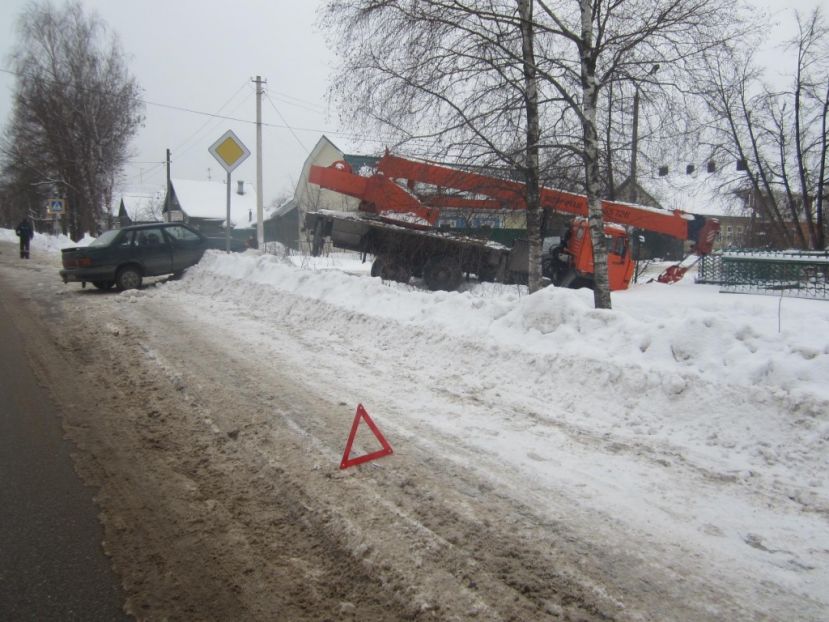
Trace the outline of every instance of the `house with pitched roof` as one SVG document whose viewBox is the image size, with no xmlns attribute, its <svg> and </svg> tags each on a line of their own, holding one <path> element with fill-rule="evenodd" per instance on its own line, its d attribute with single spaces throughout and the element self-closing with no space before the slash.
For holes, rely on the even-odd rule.
<svg viewBox="0 0 829 622">
<path fill-rule="evenodd" d="M 293 197 L 294 207 L 297 211 L 297 217 L 291 221 L 296 223 L 297 231 L 296 236 L 301 248 L 307 248 L 306 237 L 303 229 L 306 213 L 310 211 L 324 210 L 348 211 L 352 212 L 357 211 L 360 201 L 356 199 L 318 186 L 309 182 L 310 169 L 312 165 L 327 167 L 340 160 L 348 161 L 354 171 L 359 171 L 371 161 L 376 165 L 376 158 L 367 159 L 363 156 L 351 156 L 347 155 L 325 136 L 322 136 L 314 147 L 304 163 Z"/>
<path fill-rule="evenodd" d="M 224 235 L 227 218 L 227 186 L 225 181 L 172 179 L 164 201 L 163 220 L 167 222 L 184 222 L 199 230 L 209 238 Z M 231 187 L 230 202 L 230 226 L 233 238 L 246 239 L 252 235 L 256 236 L 257 214 L 255 185 L 239 180 Z"/>
<path fill-rule="evenodd" d="M 124 227 L 133 224 L 148 222 L 156 222 L 161 220 L 164 201 L 164 194 L 162 190 L 149 188 L 144 190 L 126 191 L 120 194 L 112 205 L 110 226 L 114 228 Z"/>
</svg>

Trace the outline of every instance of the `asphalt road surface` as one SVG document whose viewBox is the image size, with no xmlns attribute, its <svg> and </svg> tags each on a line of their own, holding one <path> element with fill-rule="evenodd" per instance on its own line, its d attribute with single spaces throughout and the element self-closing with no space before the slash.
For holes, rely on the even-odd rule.
<svg viewBox="0 0 829 622">
<path fill-rule="evenodd" d="M 30 366 L 26 335 L 33 328 L 21 313 L 21 297 L 0 275 L 0 620 L 84 621 L 129 619 L 122 611 L 123 600 L 118 581 L 102 548 L 103 532 L 93 500 L 94 490 L 84 486 L 74 470 L 70 454 L 74 449 L 64 437 L 60 419 L 44 388 L 38 384 Z M 3 247 L 4 259 L 9 260 L 9 250 Z"/>
</svg>

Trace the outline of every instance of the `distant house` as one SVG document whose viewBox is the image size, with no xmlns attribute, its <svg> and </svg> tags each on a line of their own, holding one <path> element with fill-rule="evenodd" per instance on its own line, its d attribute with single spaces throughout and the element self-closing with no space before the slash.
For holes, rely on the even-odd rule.
<svg viewBox="0 0 829 622">
<path fill-rule="evenodd" d="M 300 249 L 300 226 L 298 205 L 296 199 L 292 198 L 281 205 L 271 212 L 269 217 L 264 223 L 264 232 L 266 241 L 276 241 L 288 248 L 296 250 Z"/>
<path fill-rule="evenodd" d="M 212 237 L 224 235 L 227 218 L 227 184 L 223 181 L 204 181 L 173 179 L 164 202 L 163 220 L 169 222 L 184 222 L 199 230 L 204 234 Z M 230 200 L 230 226 L 234 238 L 245 239 L 256 234 L 257 216 L 256 195 L 255 186 L 239 179 L 231 189 Z"/>
<path fill-rule="evenodd" d="M 303 227 L 306 212 L 323 209 L 341 211 L 356 211 L 360 203 L 359 199 L 349 197 L 333 191 L 321 188 L 309 182 L 310 167 L 314 165 L 326 167 L 340 160 L 348 161 L 355 172 L 360 172 L 366 165 L 376 165 L 377 158 L 368 158 L 364 156 L 348 156 L 329 140 L 326 136 L 322 136 L 305 161 L 295 191 L 293 199 L 295 203 L 296 215 L 296 238 L 301 248 L 307 249 L 308 245 Z M 285 232 L 285 236 L 290 237 L 294 234 Z"/>
<path fill-rule="evenodd" d="M 327 137 L 323 136 L 318 142 L 304 163 L 301 175 L 294 194 L 299 232 L 298 237 L 303 248 L 307 248 L 306 232 L 302 230 L 305 216 L 308 211 L 325 210 L 356 212 L 360 203 L 359 199 L 347 196 L 322 188 L 308 182 L 310 167 L 314 165 L 327 167 L 338 161 L 346 161 L 355 173 L 366 176 L 372 174 L 380 158 L 376 156 L 346 154 L 330 141 Z M 526 219 L 524 215 L 513 210 L 476 210 L 443 208 L 437 225 L 443 227 L 469 229 L 488 229 L 495 232 L 502 229 L 521 230 L 526 229 Z"/>
<path fill-rule="evenodd" d="M 119 228 L 138 223 L 161 221 L 164 196 L 160 190 L 149 190 L 122 192 L 113 203 L 113 208 L 111 211 L 111 228 Z"/>
<path fill-rule="evenodd" d="M 687 174 L 677 173 L 661 176 L 655 175 L 639 177 L 635 195 L 628 178 L 617 189 L 617 200 L 630 200 L 635 196 L 637 203 L 669 210 L 679 210 L 689 213 L 716 218 L 720 221 L 720 233 L 714 244 L 714 250 L 747 246 L 752 219 L 751 211 L 739 193 L 743 182 L 741 177 L 722 171 L 710 173 L 706 171 L 694 171 Z M 651 256 L 677 260 L 689 251 L 690 244 L 684 244 L 670 237 L 645 231 L 645 247 Z"/>
</svg>

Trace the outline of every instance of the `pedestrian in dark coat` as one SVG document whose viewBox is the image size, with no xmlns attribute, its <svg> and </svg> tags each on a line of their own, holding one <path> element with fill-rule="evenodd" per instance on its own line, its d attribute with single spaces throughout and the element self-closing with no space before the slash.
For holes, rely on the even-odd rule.
<svg viewBox="0 0 829 622">
<path fill-rule="evenodd" d="M 15 231 L 19 238 L 20 248 L 20 258 L 30 258 L 30 242 L 34 235 L 33 227 L 29 219 L 24 217 L 24 218 L 16 228 Z"/>
</svg>

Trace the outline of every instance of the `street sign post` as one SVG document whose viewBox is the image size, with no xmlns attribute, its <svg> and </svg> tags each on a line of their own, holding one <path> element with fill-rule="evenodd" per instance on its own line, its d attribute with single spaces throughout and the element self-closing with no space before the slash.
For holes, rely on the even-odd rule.
<svg viewBox="0 0 829 622">
<path fill-rule="evenodd" d="M 53 234 L 58 235 L 60 231 L 60 219 L 65 210 L 65 200 L 62 198 L 51 198 L 47 200 L 47 212 L 53 216 Z"/>
<path fill-rule="evenodd" d="M 227 172 L 227 188 L 226 225 L 226 252 L 230 253 L 230 213 L 231 191 L 231 172 L 250 156 L 250 152 L 232 130 L 227 130 L 208 150 Z"/>
</svg>

